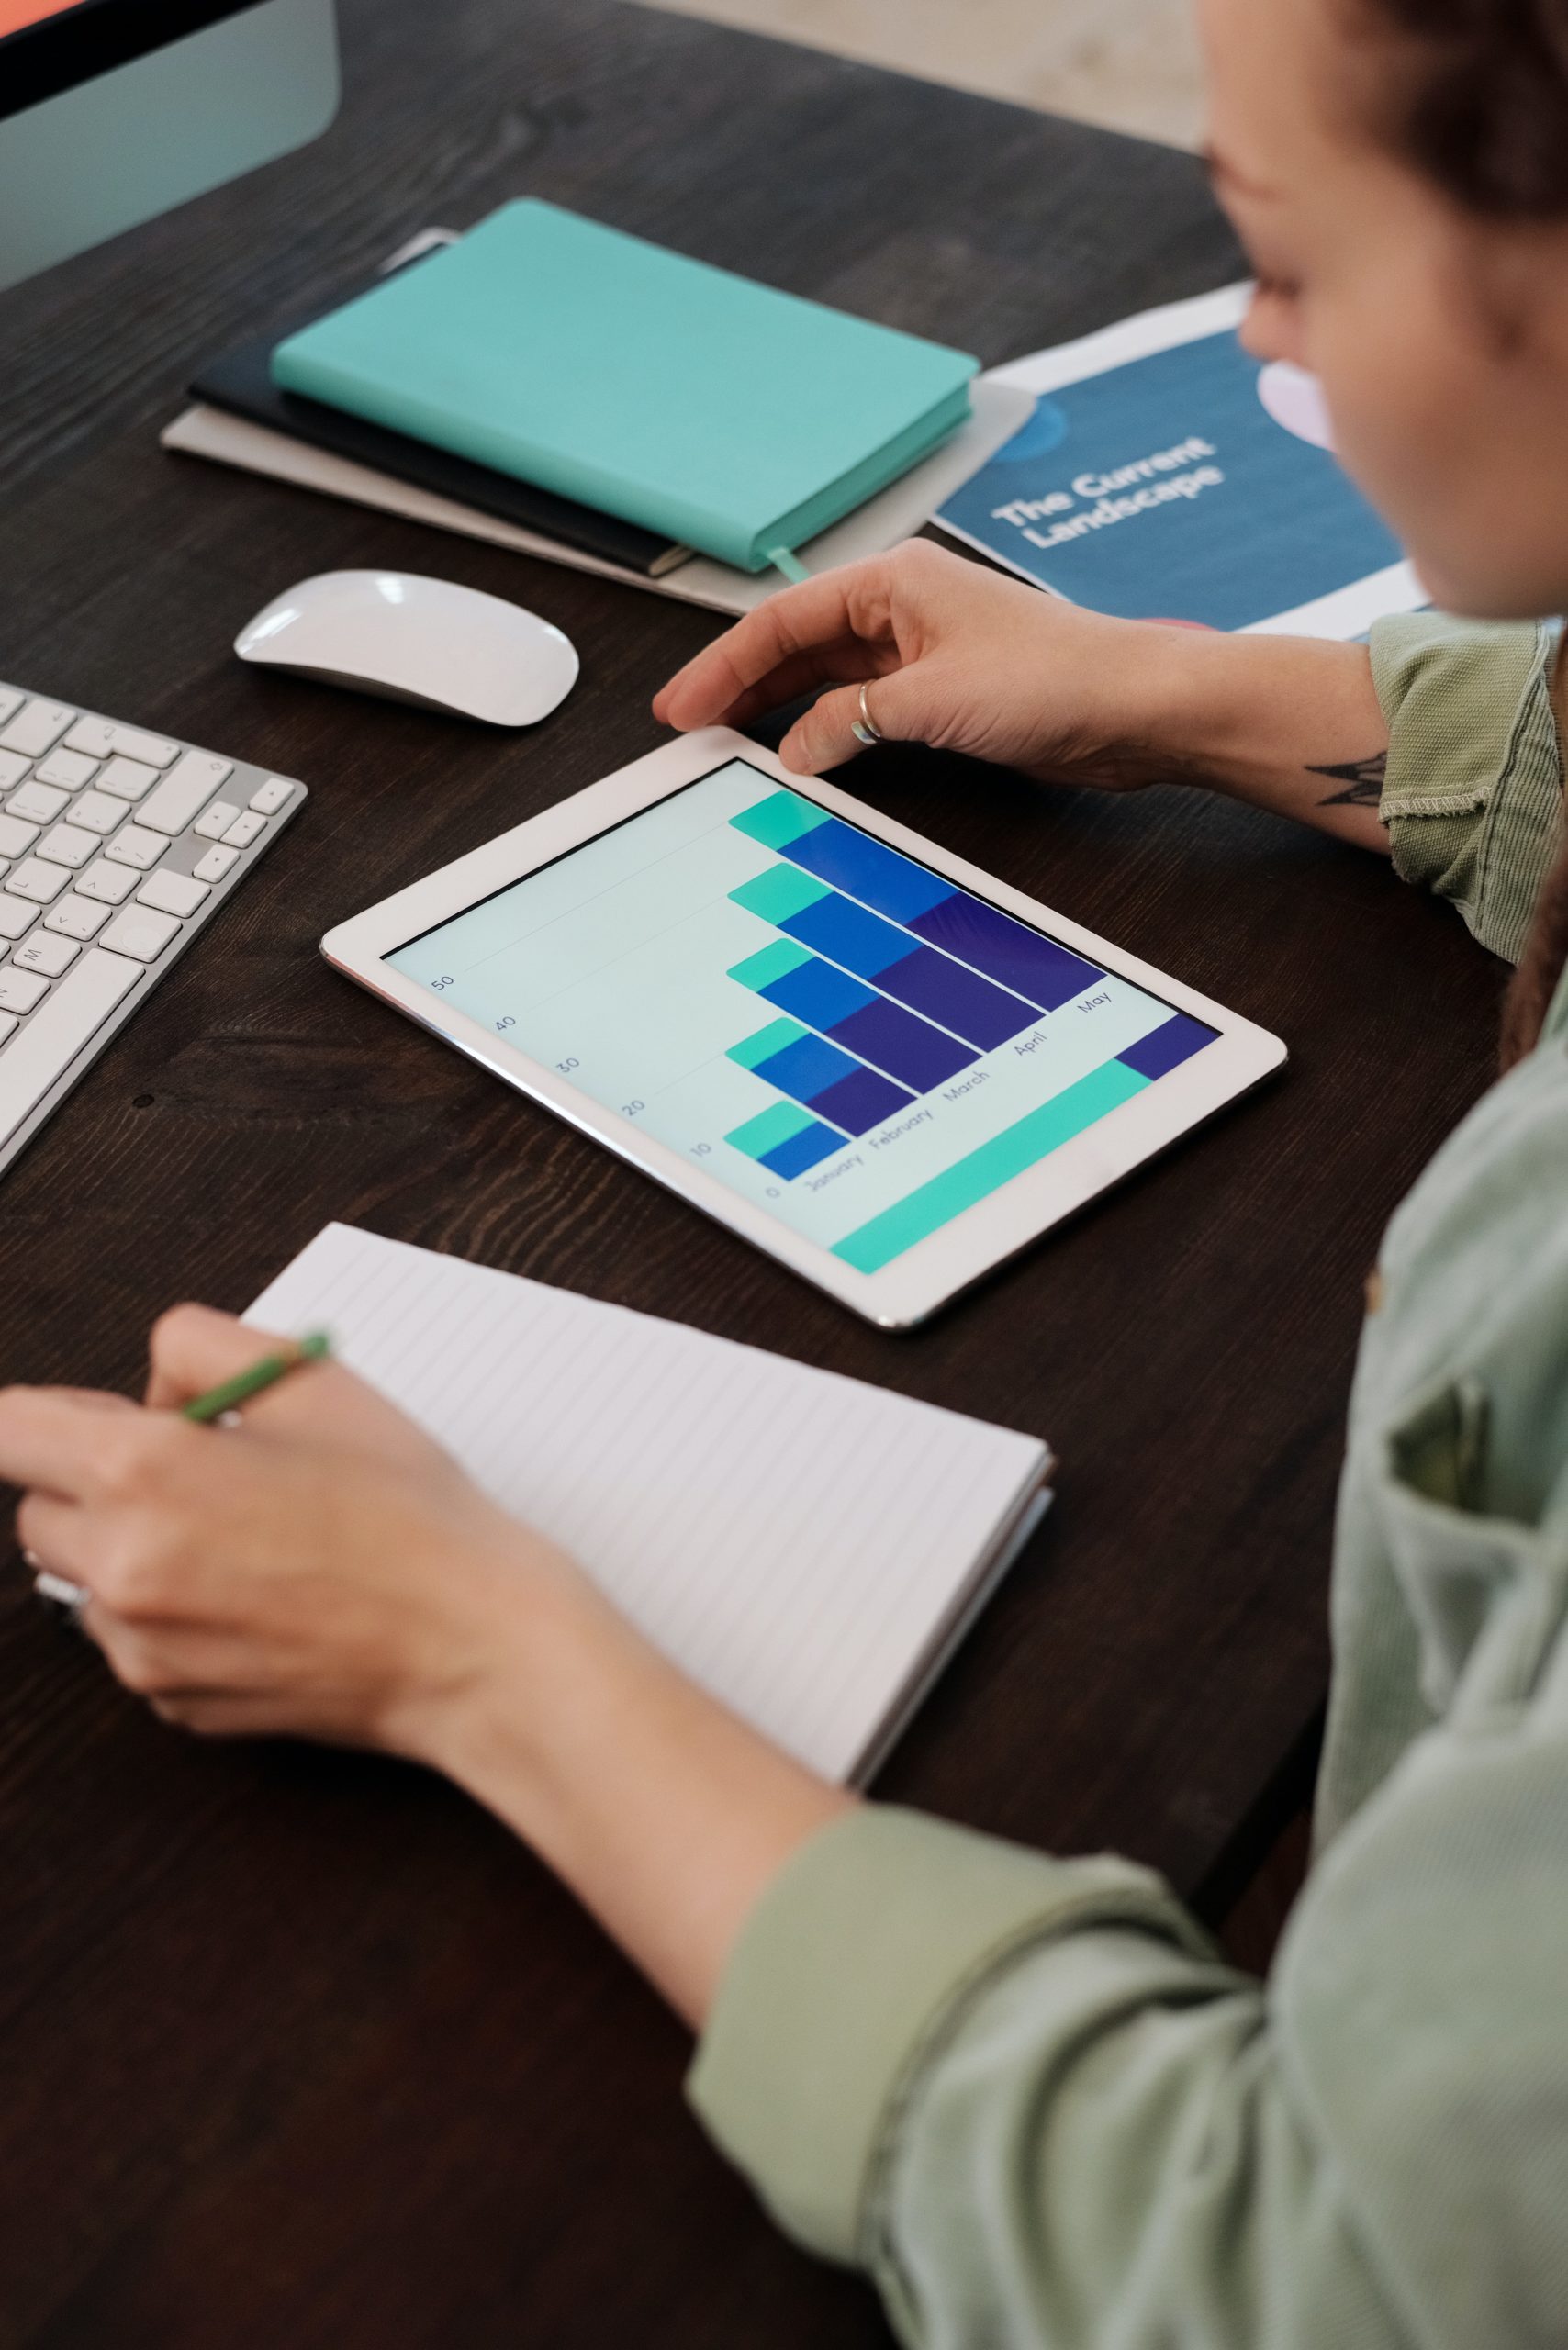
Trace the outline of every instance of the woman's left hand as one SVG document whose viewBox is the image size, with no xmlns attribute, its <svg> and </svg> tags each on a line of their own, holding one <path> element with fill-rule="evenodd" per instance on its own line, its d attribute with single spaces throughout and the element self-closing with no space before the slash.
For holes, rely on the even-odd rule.
<svg viewBox="0 0 1568 2350">
<path fill-rule="evenodd" d="M 495 1652 L 497 1627 L 527 1613 L 532 1598 L 577 1581 L 571 1562 L 492 1506 L 443 1451 L 346 1369 L 328 1362 L 301 1368 L 246 1405 L 241 1427 L 220 1431 L 185 1421 L 177 1406 L 264 1354 L 267 1339 L 228 1315 L 183 1305 L 156 1325 L 146 1406 L 83 1392 L 12 1389 L 0 1395 L 0 1476 L 25 1488 L 17 1536 L 36 1564 L 88 1590 L 82 1623 L 125 1685 L 147 1695 L 165 1718 L 200 1731 L 242 1734 L 286 1733 L 438 1759 L 450 1717 L 471 1702 Z"/>
</svg>

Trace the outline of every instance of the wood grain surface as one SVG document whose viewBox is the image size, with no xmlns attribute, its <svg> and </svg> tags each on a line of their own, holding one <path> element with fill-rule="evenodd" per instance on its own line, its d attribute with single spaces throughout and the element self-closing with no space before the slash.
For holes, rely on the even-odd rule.
<svg viewBox="0 0 1568 2350">
<path fill-rule="evenodd" d="M 6 297 L 0 675 L 304 778 L 309 807 L 0 1187 L 6 1375 L 134 1388 L 150 1319 L 185 1294 L 238 1309 L 330 1216 L 668 1315 L 1050 1437 L 1064 1460 L 1059 1505 L 895 1759 L 882 1793 L 1065 1852 L 1121 1847 L 1198 1893 L 1269 1820 L 1268 1793 L 1322 1705 L 1331 1510 L 1362 1281 L 1387 1213 L 1488 1072 L 1498 980 L 1457 924 L 1371 859 L 1194 793 L 1055 797 L 958 760 L 889 751 L 856 768 L 856 788 L 904 821 L 1284 1035 L 1291 1072 L 912 1340 L 879 1335 L 325 969 L 315 943 L 331 923 L 653 746 L 650 696 L 716 625 L 693 610 L 158 452 L 154 432 L 213 350 L 350 285 L 408 232 L 532 191 L 796 290 L 1002 358 L 1235 275 L 1238 261 L 1191 159 L 612 0 L 344 0 L 345 111 L 319 146 Z M 34 2350 L 610 2350 L 835 2349 L 889 2339 L 868 2291 L 786 2247 L 683 2110 L 684 2036 L 561 1890 L 496 1825 L 417 1772 L 304 1748 L 207 1749 L 162 1729 L 34 1602 L 14 1555 L 0 1580 L 0 1829 L 6 1918 L 0 1983 L 0 2344 Z M 362 564 L 434 571 L 538 607 L 577 639 L 584 681 L 551 722 L 515 739 L 241 668 L 228 649 L 240 623 L 295 577 Z"/>
</svg>

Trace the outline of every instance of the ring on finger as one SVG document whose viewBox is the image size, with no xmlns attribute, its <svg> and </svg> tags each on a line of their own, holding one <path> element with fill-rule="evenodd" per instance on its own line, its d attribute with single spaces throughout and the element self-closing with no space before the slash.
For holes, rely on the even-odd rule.
<svg viewBox="0 0 1568 2350">
<path fill-rule="evenodd" d="M 34 1585 L 37 1595 L 65 1609 L 74 1617 L 79 1617 L 91 1597 L 89 1589 L 39 1566 L 34 1572 Z"/>
<path fill-rule="evenodd" d="M 859 696 L 859 717 L 851 722 L 851 730 L 856 739 L 863 747 L 871 748 L 884 744 L 888 739 L 878 725 L 868 707 L 868 682 L 862 685 Z"/>
<path fill-rule="evenodd" d="M 36 1595 L 67 1609 L 78 1616 L 92 1596 L 89 1589 L 55 1573 L 48 1569 L 39 1554 L 24 1545 L 21 1551 L 23 1563 L 33 1575 Z"/>
</svg>

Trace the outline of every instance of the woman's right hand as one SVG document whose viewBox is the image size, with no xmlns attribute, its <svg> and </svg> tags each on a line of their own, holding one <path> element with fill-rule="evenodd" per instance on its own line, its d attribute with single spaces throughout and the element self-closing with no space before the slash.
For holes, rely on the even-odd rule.
<svg viewBox="0 0 1568 2350">
<path fill-rule="evenodd" d="M 844 1812 L 852 1798 L 811 1774 L 681 1676 L 550 1542 L 504 1515 L 427 1436 L 340 1364 L 316 1363 L 254 1397 L 232 1430 L 193 1427 L 177 1407 L 257 1360 L 260 1334 L 225 1315 L 187 1305 L 163 1316 L 154 1334 L 147 1407 L 113 1396 L 14 1388 L 0 1394 L 0 1477 L 26 1488 L 17 1529 L 32 1562 L 88 1594 L 80 1619 L 119 1678 L 174 1724 L 207 1734 L 302 1737 L 386 1751 L 444 1771 L 509 1823 L 569 1881 L 692 2021 L 702 2019 L 743 1921 L 769 1880 L 808 1838 Z"/>
<path fill-rule="evenodd" d="M 823 685 L 834 687 L 790 733 L 780 749 L 784 764 L 799 774 L 815 774 L 845 763 L 860 748 L 851 730 L 868 684 L 871 716 L 885 737 L 964 753 L 1040 778 L 1123 790 L 1161 778 L 1180 758 L 1154 739 L 1162 704 L 1181 702 L 1176 677 L 1204 640 L 1186 631 L 1114 619 L 1076 608 L 924 542 L 911 541 L 888 554 L 831 571 L 772 597 L 710 646 L 665 687 L 654 704 L 655 718 L 683 732 L 719 722 L 744 727 L 767 711 Z"/>
</svg>

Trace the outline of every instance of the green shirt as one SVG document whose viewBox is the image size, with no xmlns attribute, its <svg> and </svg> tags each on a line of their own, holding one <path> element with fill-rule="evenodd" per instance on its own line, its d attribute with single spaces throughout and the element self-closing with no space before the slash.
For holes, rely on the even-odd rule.
<svg viewBox="0 0 1568 2350">
<path fill-rule="evenodd" d="M 1568 2342 L 1568 987 L 1535 1054 L 1482 1101 L 1392 1223 L 1353 1393 L 1334 1568 L 1335 1688 L 1318 1803 L 1318 1856 L 1267 1986 L 1232 1971 L 1159 1879 L 1115 1858 L 1060 1862 L 889 1807 L 866 1807 L 810 1841 L 763 1898 L 731 1962 L 689 2084 L 698 2112 L 787 2228 L 807 2245 L 869 2270 L 904 2341 L 937 2350 L 1093 2344 L 1093 2350 L 1562 2350 Z M 1379 628 L 1372 660 L 1393 740 L 1383 811 L 1399 872 L 1453 899 L 1482 942 L 1516 956 L 1560 820 L 1562 779 L 1548 689 L 1551 631 L 1466 628 L 1424 617 Z"/>
</svg>

